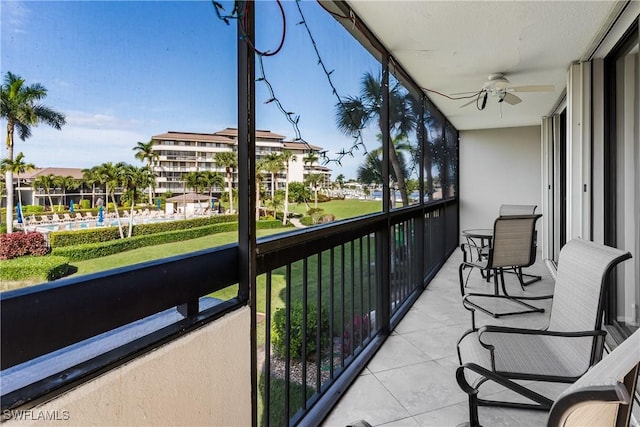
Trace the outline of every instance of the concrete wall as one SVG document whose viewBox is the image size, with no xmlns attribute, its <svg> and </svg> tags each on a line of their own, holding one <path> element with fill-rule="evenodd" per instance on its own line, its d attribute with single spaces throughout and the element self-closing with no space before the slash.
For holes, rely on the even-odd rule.
<svg viewBox="0 0 640 427">
<path fill-rule="evenodd" d="M 5 423 L 6 427 L 21 425 L 92 426 L 168 426 L 172 425 L 225 426 L 251 426 L 250 339 L 250 312 L 248 308 L 243 308 L 203 327 L 142 357 L 136 359 L 31 410 L 28 417 L 55 417 L 56 421 L 32 421 L 28 423 L 12 420 Z"/>
<path fill-rule="evenodd" d="M 460 131 L 460 230 L 472 228 L 492 228 L 501 204 L 517 204 L 538 205 L 536 213 L 542 213 L 541 184 L 542 180 L 541 157 L 541 126 Z M 537 224 L 539 239 L 542 234 L 540 219 Z"/>
</svg>

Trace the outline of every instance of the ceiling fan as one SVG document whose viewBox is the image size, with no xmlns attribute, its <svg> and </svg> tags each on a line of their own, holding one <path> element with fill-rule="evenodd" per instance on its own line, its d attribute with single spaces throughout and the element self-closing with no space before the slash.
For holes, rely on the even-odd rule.
<svg viewBox="0 0 640 427">
<path fill-rule="evenodd" d="M 481 89 L 476 91 L 457 93 L 451 95 L 456 95 L 477 94 L 474 99 L 462 105 L 461 108 L 476 103 L 478 110 L 484 110 L 487 100 L 489 96 L 497 98 L 499 103 L 506 102 L 511 105 L 515 105 L 523 101 L 522 99 L 512 93 L 517 92 L 550 92 L 554 91 L 554 85 L 538 85 L 516 86 L 511 85 L 508 79 L 501 73 L 494 73 L 489 75 L 487 79 L 483 84 Z"/>
</svg>

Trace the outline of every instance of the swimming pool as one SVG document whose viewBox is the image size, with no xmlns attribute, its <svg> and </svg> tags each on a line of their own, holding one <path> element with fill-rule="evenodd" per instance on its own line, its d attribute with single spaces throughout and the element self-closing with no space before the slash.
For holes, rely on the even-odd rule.
<svg viewBox="0 0 640 427">
<path fill-rule="evenodd" d="M 57 231 L 64 231 L 83 230 L 95 228 L 112 227 L 117 227 L 119 222 L 115 219 L 109 218 L 100 222 L 96 220 L 86 221 L 79 221 L 37 225 L 33 226 L 28 226 L 26 230 L 35 231 L 46 233 Z M 143 224 L 174 221 L 179 220 L 175 218 L 159 218 L 134 218 L 134 225 L 139 224 Z M 121 218 L 120 221 L 123 226 L 128 226 L 129 222 L 129 218 Z"/>
</svg>

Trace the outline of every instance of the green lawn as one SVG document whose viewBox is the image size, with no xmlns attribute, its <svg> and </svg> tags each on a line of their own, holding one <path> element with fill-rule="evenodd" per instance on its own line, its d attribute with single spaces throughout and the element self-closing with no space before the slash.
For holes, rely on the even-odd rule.
<svg viewBox="0 0 640 427">
<path fill-rule="evenodd" d="M 237 231 L 230 231 L 216 234 L 194 239 L 136 249 L 100 258 L 82 261 L 76 261 L 71 264 L 79 270 L 72 276 L 77 276 L 149 261 L 187 253 L 235 242 L 237 241 L 238 236 Z M 257 230 L 258 237 L 292 230 L 292 228 L 282 228 L 280 229 L 273 229 Z"/>
<path fill-rule="evenodd" d="M 382 201 L 346 199 L 344 200 L 333 200 L 322 203 L 318 203 L 318 208 L 323 209 L 324 213 L 329 214 L 333 214 L 337 220 L 350 218 L 376 212 L 380 212 L 382 209 Z M 293 213 L 305 215 L 308 209 L 305 204 L 290 204 L 289 210 Z M 312 208 L 315 206 L 312 200 L 308 205 Z"/>
</svg>

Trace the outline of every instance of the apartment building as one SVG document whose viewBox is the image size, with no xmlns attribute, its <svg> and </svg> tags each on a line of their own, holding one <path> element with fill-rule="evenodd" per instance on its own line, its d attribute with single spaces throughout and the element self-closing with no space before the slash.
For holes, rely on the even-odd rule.
<svg viewBox="0 0 640 427">
<path fill-rule="evenodd" d="M 227 128 L 213 133 L 198 133 L 170 131 L 166 133 L 153 136 L 154 150 L 159 156 L 154 168 L 157 183 L 155 192 L 160 194 L 171 193 L 183 193 L 184 174 L 195 171 L 213 171 L 224 173 L 224 168 L 216 164 L 215 158 L 218 153 L 225 152 L 237 152 L 238 140 L 238 128 Z M 312 145 L 289 141 L 285 141 L 285 136 L 266 130 L 256 130 L 256 152 L 258 161 L 273 153 L 279 154 L 286 150 L 291 151 L 295 159 L 289 163 L 288 182 L 303 182 L 306 176 L 313 173 L 325 175 L 325 185 L 330 185 L 331 170 L 318 164 L 316 160 L 313 164 L 305 163 L 304 157 L 310 153 L 317 155 L 324 148 Z M 287 177 L 284 171 L 275 176 L 275 190 L 284 188 Z M 263 186 L 270 191 L 272 185 L 270 174 L 264 174 Z M 233 171 L 233 186 L 237 187 L 237 171 Z"/>
</svg>

